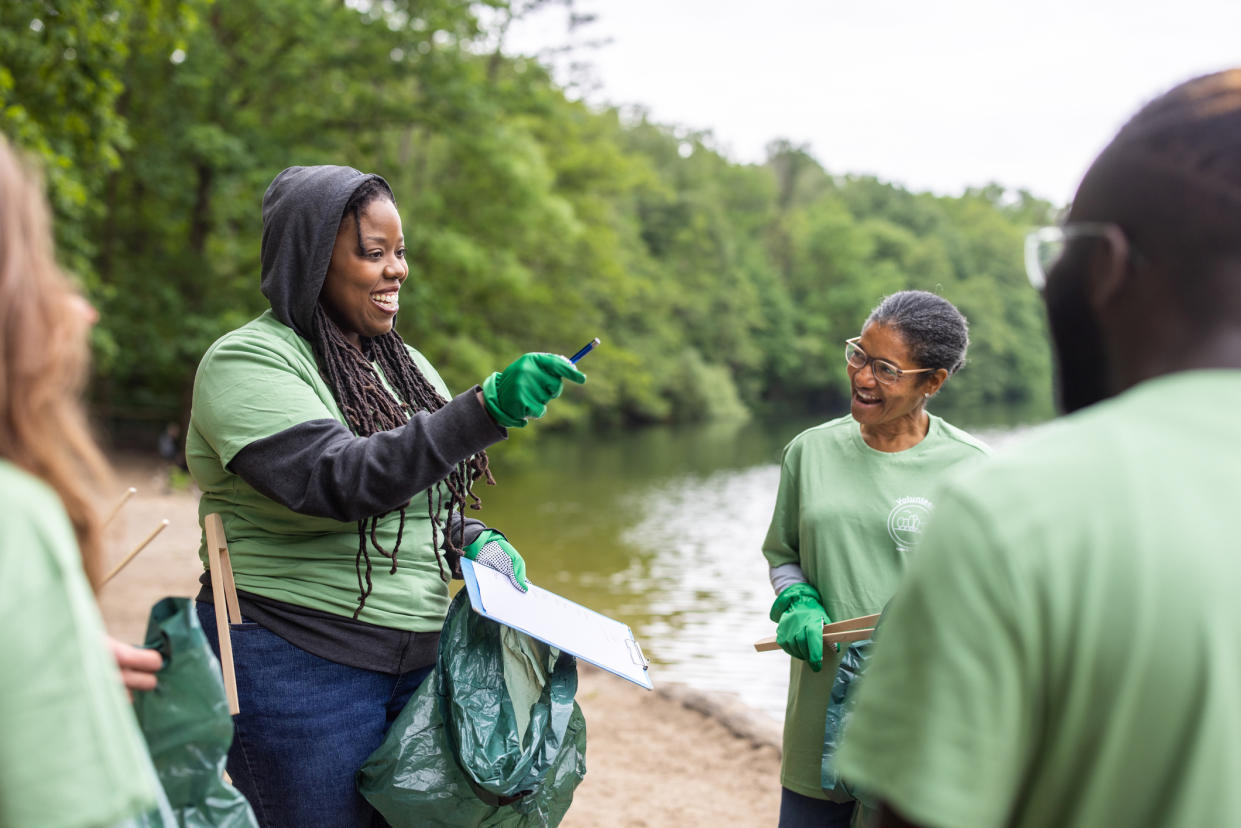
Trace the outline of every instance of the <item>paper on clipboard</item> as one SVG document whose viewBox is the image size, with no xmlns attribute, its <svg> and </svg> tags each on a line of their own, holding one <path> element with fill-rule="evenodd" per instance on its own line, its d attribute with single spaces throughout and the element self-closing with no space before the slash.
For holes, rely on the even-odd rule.
<svg viewBox="0 0 1241 828">
<path fill-rule="evenodd" d="M 598 666 L 649 690 L 653 688 L 647 669 L 648 662 L 627 625 L 532 584 L 525 594 L 512 587 L 507 577 L 487 567 L 474 565 L 469 559 L 461 558 L 461 568 L 472 607 L 477 612 L 502 624 L 518 630 L 561 650 Z"/>
</svg>

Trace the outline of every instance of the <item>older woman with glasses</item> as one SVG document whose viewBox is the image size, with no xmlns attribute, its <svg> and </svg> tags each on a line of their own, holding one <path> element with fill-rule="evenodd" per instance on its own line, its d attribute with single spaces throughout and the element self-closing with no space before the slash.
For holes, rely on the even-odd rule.
<svg viewBox="0 0 1241 828">
<path fill-rule="evenodd" d="M 849 796 L 821 788 L 821 767 L 827 707 L 840 655 L 831 652 L 824 667 L 823 624 L 879 612 L 894 592 L 925 521 L 933 510 L 932 492 L 943 474 L 956 464 L 988 454 L 986 445 L 926 410 L 926 403 L 964 363 L 968 340 L 967 320 L 948 300 L 924 291 L 905 291 L 886 297 L 867 319 L 859 336 L 845 342 L 846 367 L 851 387 L 851 413 L 798 434 L 785 448 L 775 511 L 763 548 L 776 596 L 769 616 L 778 623 L 777 643 L 793 657 L 783 739 L 781 827 L 849 825 L 856 804 Z"/>
</svg>

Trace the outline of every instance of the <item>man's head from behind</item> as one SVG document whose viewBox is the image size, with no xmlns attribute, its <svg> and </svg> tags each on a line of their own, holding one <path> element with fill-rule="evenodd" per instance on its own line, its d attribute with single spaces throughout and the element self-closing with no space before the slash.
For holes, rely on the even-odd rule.
<svg viewBox="0 0 1241 828">
<path fill-rule="evenodd" d="M 1157 375 L 1200 367 L 1241 367 L 1241 68 L 1190 80 L 1148 104 L 1124 126 L 1087 172 L 1078 190 L 1064 229 L 1079 231 L 1070 236 L 1060 259 L 1048 274 L 1045 295 L 1058 365 L 1061 405 L 1070 412 Z"/>
</svg>

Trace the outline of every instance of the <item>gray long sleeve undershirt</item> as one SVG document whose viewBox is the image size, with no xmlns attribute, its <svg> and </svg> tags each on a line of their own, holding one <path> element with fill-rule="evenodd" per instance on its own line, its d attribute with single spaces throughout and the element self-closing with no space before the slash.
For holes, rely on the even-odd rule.
<svg viewBox="0 0 1241 828">
<path fill-rule="evenodd" d="M 787 563 L 769 568 L 769 578 L 775 593 L 777 597 L 783 590 L 796 583 L 809 583 L 799 563 Z"/>
<path fill-rule="evenodd" d="M 506 437 L 507 431 L 496 424 L 476 398 L 477 386 L 454 398 L 438 411 L 415 413 L 404 426 L 364 437 L 355 436 L 343 423 L 333 419 L 310 420 L 246 445 L 227 466 L 260 493 L 298 513 L 344 521 L 354 521 L 396 510 L 449 474 L 456 464 Z M 470 542 L 484 524 L 466 518 L 463 541 Z"/>
</svg>

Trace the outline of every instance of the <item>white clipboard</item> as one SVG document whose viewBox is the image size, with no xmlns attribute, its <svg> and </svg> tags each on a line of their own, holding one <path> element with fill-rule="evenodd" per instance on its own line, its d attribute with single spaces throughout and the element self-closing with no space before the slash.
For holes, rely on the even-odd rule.
<svg viewBox="0 0 1241 828">
<path fill-rule="evenodd" d="M 483 616 L 515 629 L 649 690 L 653 689 L 648 670 L 649 664 L 631 630 L 626 624 L 601 614 L 533 584 L 523 593 L 513 587 L 507 576 L 462 557 L 460 564 L 472 608 Z"/>
</svg>

